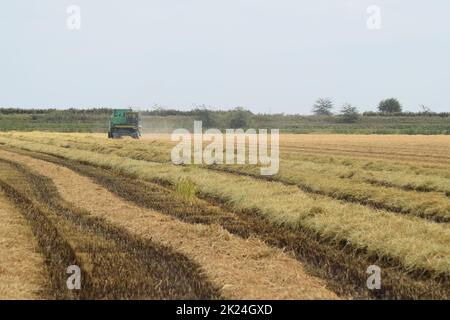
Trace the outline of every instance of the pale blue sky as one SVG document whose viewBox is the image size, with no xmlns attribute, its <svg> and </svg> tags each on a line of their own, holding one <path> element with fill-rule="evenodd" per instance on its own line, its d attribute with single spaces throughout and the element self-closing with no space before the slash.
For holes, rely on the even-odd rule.
<svg viewBox="0 0 450 320">
<path fill-rule="evenodd" d="M 52 107 L 137 106 L 148 109 L 156 104 L 189 110 L 194 104 L 204 104 L 224 109 L 242 105 L 257 112 L 309 113 L 314 100 L 319 97 L 331 97 L 338 106 L 348 101 L 365 110 L 373 110 L 381 98 L 398 97 L 406 109 L 416 111 L 422 103 L 437 111 L 450 111 L 450 2 L 446 0 L 309 0 L 121 0 L 2 0 L 0 6 L 0 106 L 29 107 Z M 66 26 L 67 7 L 72 4 L 81 6 L 81 31 L 69 31 Z M 376 31 L 366 29 L 367 7 L 374 4 L 381 8 L 382 30 Z"/>
</svg>

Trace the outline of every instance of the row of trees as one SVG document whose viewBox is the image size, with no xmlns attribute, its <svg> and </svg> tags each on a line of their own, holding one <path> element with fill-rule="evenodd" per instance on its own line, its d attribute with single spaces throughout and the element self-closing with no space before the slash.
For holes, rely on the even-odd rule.
<svg viewBox="0 0 450 320">
<path fill-rule="evenodd" d="M 0 114 L 8 115 L 9 114 L 58 114 L 75 115 L 73 114 L 80 115 L 95 115 L 104 114 L 111 115 L 113 108 L 86 108 L 82 109 L 72 108 L 66 109 L 44 108 L 40 109 L 36 108 L 30 109 L 16 108 L 12 108 L 0 107 Z"/>
<path fill-rule="evenodd" d="M 389 99 L 383 100 L 379 103 L 378 108 L 380 113 L 388 114 L 401 113 L 402 111 L 402 107 L 399 101 L 393 97 Z M 312 112 L 316 115 L 325 115 L 329 116 L 333 114 L 332 110 L 333 108 L 333 102 L 328 98 L 320 98 L 314 103 Z M 345 103 L 342 107 L 340 111 L 340 115 L 343 121 L 349 123 L 358 121 L 360 117 L 360 114 L 357 108 L 349 103 Z"/>
</svg>

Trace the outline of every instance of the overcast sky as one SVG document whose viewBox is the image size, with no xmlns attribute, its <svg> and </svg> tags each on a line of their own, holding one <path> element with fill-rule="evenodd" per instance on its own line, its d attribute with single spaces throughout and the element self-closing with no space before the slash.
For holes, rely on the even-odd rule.
<svg viewBox="0 0 450 320">
<path fill-rule="evenodd" d="M 25 107 L 104 107 L 137 106 L 150 109 L 154 104 L 182 109 L 202 104 L 222 109 L 244 106 L 256 112 L 310 113 L 314 100 L 319 97 L 331 97 L 338 109 L 343 102 L 351 102 L 362 110 L 373 110 L 382 98 L 398 97 L 407 110 L 417 111 L 422 103 L 436 111 L 450 111 L 450 1 L 446 0 L 269 0 L 25 0 L 4 1 L 0 2 L 0 106 Z M 78 5 L 81 10 L 81 30 L 68 30 L 68 5 Z M 369 5 L 377 5 L 381 10 L 381 30 L 370 30 L 367 26 Z"/>
</svg>

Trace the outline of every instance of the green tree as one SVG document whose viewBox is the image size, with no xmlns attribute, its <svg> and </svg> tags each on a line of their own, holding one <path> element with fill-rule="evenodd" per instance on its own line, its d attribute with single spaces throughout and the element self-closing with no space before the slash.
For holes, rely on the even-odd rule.
<svg viewBox="0 0 450 320">
<path fill-rule="evenodd" d="M 342 121 L 346 123 L 352 123 L 356 122 L 360 119 L 360 115 L 357 108 L 353 106 L 349 103 L 345 103 L 342 108 L 341 111 L 341 113 Z"/>
<path fill-rule="evenodd" d="M 216 122 L 213 116 L 213 113 L 204 106 L 201 106 L 191 111 L 194 116 L 195 120 L 199 120 L 202 121 L 203 127 L 208 128 L 212 128 L 216 126 Z"/>
<path fill-rule="evenodd" d="M 241 107 L 238 107 L 231 111 L 230 110 L 229 127 L 233 129 L 242 128 L 246 128 L 249 126 L 250 120 L 252 113 L 249 111 Z"/>
<path fill-rule="evenodd" d="M 315 103 L 312 110 L 315 115 L 332 115 L 333 102 L 330 99 L 326 98 L 319 98 Z"/>
<path fill-rule="evenodd" d="M 400 103 L 397 99 L 393 98 L 388 99 L 384 100 L 383 100 L 379 103 L 378 108 L 380 112 L 385 113 L 398 113 L 402 112 L 402 107 Z"/>
</svg>

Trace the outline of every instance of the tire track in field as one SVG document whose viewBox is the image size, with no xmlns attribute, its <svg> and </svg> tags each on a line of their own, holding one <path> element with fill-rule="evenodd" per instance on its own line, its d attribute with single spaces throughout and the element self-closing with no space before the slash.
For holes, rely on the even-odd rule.
<svg viewBox="0 0 450 320">
<path fill-rule="evenodd" d="M 66 168 L 44 161 L 5 151 L 4 156 L 37 171 L 53 180 L 61 195 L 65 200 L 76 204 L 100 219 L 105 219 L 109 224 L 119 226 L 132 234 L 145 239 L 151 239 L 170 247 L 188 256 L 201 266 L 213 283 L 222 288 L 222 292 L 226 297 L 241 299 L 336 299 L 337 295 L 326 288 L 322 280 L 306 274 L 301 264 L 280 250 L 269 247 L 259 240 L 251 237 L 244 240 L 229 233 L 217 225 L 195 225 L 179 221 L 165 214 L 139 207 L 120 199 L 99 185 L 86 178 Z"/>
<path fill-rule="evenodd" d="M 235 167 L 215 165 L 210 166 L 203 166 L 202 169 L 207 170 L 214 170 L 218 172 L 224 172 L 233 175 L 239 175 L 251 177 L 255 179 L 280 182 L 285 185 L 298 187 L 304 192 L 308 194 L 319 195 L 326 197 L 332 200 L 358 204 L 377 210 L 383 210 L 394 213 L 399 214 L 415 216 L 432 221 L 440 223 L 449 223 L 450 219 L 444 206 L 446 204 L 434 206 L 432 210 L 428 209 L 420 202 L 412 206 L 404 206 L 378 198 L 376 197 L 383 194 L 382 190 L 375 191 L 370 189 L 375 186 L 367 181 L 361 182 L 368 185 L 366 192 L 362 193 L 349 192 L 348 186 L 341 189 L 335 188 L 322 187 L 313 183 L 303 181 L 301 178 L 297 181 L 293 181 L 282 176 L 262 176 L 258 173 L 248 172 L 245 168 L 241 169 Z M 154 162 L 167 164 L 168 159 L 164 160 L 158 157 L 144 157 L 134 154 L 125 155 L 123 152 L 118 154 L 112 153 L 122 157 L 127 157 L 137 160 L 144 160 L 150 163 Z M 92 147 L 83 147 L 80 149 L 104 154 L 106 150 L 93 151 Z M 400 194 L 401 199 L 400 202 L 408 203 L 409 199 L 407 194 Z M 383 188 L 391 188 L 400 192 L 407 192 L 412 190 L 404 190 L 391 186 L 383 186 Z M 429 201 L 446 201 L 448 197 L 443 196 L 442 199 L 432 199 Z M 79 145 L 79 142 L 70 141 L 71 145 Z M 358 189 L 357 185 L 351 188 Z"/>
<path fill-rule="evenodd" d="M 65 289 L 66 268 L 71 265 L 79 265 L 83 270 L 81 262 L 77 258 L 75 253 L 67 241 L 60 236 L 56 228 L 46 214 L 29 199 L 1 179 L 0 187 L 9 199 L 13 202 L 30 224 L 39 247 L 44 257 L 47 279 L 46 286 L 42 293 L 43 298 L 48 299 L 77 299 L 79 295 L 77 291 L 69 291 Z"/>
<path fill-rule="evenodd" d="M 393 213 L 398 214 L 414 216 L 439 223 L 450 223 L 450 218 L 447 214 L 447 211 L 442 206 L 434 207 L 433 210 L 429 210 L 421 203 L 413 207 L 407 207 L 391 203 L 387 203 L 381 199 L 376 199 L 376 194 L 373 198 L 370 192 L 356 195 L 352 192 L 344 191 L 345 189 L 337 190 L 324 190 L 312 184 L 300 181 L 294 181 L 278 176 L 263 176 L 242 170 L 238 170 L 225 166 L 212 165 L 201 167 L 205 170 L 213 170 L 217 172 L 222 172 L 233 175 L 247 176 L 256 179 L 279 182 L 288 186 L 296 186 L 305 193 L 314 195 L 318 195 L 326 197 L 334 201 L 341 201 L 349 203 L 359 204 L 377 210 L 382 210 Z M 152 163 L 159 163 L 168 164 L 165 160 L 142 157 L 131 154 L 126 157 L 137 160 L 143 160 Z M 413 190 L 407 190 L 389 185 L 384 185 L 383 187 L 407 192 Z M 375 185 L 369 181 L 363 181 L 369 188 Z M 90 147 L 81 147 L 80 150 L 85 150 L 94 152 Z M 443 195 L 444 202 L 449 197 L 448 193 Z M 84 144 L 86 143 L 75 142 L 70 140 L 71 144 Z M 99 151 L 100 154 L 105 154 L 105 151 Z M 123 153 L 118 155 L 125 158 Z M 404 201 L 408 202 L 408 198 Z M 436 201 L 434 198 L 432 201 Z"/>
<path fill-rule="evenodd" d="M 58 299 L 208 299 L 221 297 L 219 291 L 208 282 L 197 266 L 184 256 L 173 252 L 167 247 L 137 238 L 118 228 L 106 223 L 101 219 L 92 216 L 66 203 L 60 198 L 56 188 L 50 180 L 32 173 L 17 163 L 2 159 L 0 165 L 3 174 L 0 182 L 0 186 L 15 203 L 30 222 L 41 249 L 44 254 L 49 277 L 49 286 L 46 293 L 46 297 Z M 66 281 L 67 277 L 66 270 L 69 265 L 78 265 L 82 271 L 82 290 L 67 290 Z"/>
<path fill-rule="evenodd" d="M 158 185 L 127 177 L 106 169 L 84 164 L 39 153 L 17 150 L 21 154 L 31 155 L 36 158 L 55 163 L 69 168 L 92 179 L 114 193 L 143 207 L 156 209 L 190 223 L 219 224 L 230 232 L 245 239 L 256 235 L 270 245 L 292 251 L 296 258 L 306 265 L 308 272 L 316 276 L 326 279 L 328 286 L 338 293 L 358 298 L 411 299 L 422 299 L 426 297 L 437 299 L 448 299 L 450 295 L 450 288 L 446 279 L 436 279 L 426 273 L 415 274 L 401 268 L 397 262 L 367 255 L 363 250 L 356 250 L 346 243 L 342 244 L 331 243 L 308 230 L 304 229 L 294 231 L 290 228 L 275 225 L 264 219 L 257 213 L 251 212 L 227 211 L 226 206 L 221 208 L 210 204 L 215 203 L 221 206 L 220 200 L 207 198 L 208 202 L 186 204 L 170 190 Z M 370 264 L 375 264 L 383 268 L 383 286 L 381 291 L 370 291 L 364 286 L 367 278 L 366 269 Z M 170 187 L 166 182 L 158 182 Z"/>
<path fill-rule="evenodd" d="M 450 223 L 450 217 L 441 215 L 447 211 L 440 211 L 439 214 L 433 213 L 434 214 L 426 213 L 425 210 L 420 211 L 414 210 L 414 208 L 406 210 L 400 206 L 391 205 L 372 199 L 368 196 L 363 196 L 357 197 L 349 193 L 339 193 L 321 190 L 310 186 L 299 181 L 299 182 L 288 181 L 282 177 L 272 176 L 263 176 L 243 171 L 211 165 L 206 167 L 209 170 L 226 173 L 233 175 L 238 175 L 250 177 L 258 180 L 278 182 L 288 186 L 296 186 L 302 191 L 308 194 L 323 196 L 331 200 L 359 204 L 377 210 L 384 210 L 392 213 L 418 217 L 422 219 L 439 223 Z M 391 186 L 383 185 L 382 187 L 398 189 Z"/>
<path fill-rule="evenodd" d="M 45 281 L 46 277 L 44 269 L 44 263 L 42 255 L 37 250 L 38 246 L 33 236 L 30 226 L 24 218 L 6 197 L 4 193 L 0 191 L 0 262 L 0 300 L 35 299 L 41 299 L 43 290 L 46 285 Z"/>
</svg>

